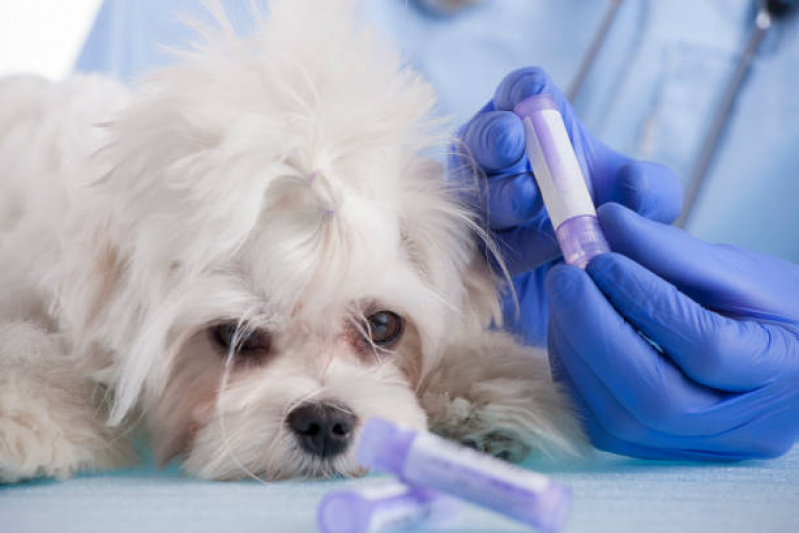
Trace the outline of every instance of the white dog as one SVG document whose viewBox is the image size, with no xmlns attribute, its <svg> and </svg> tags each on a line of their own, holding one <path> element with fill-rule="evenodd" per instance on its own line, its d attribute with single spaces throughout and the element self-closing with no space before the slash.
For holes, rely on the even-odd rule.
<svg viewBox="0 0 799 533">
<path fill-rule="evenodd" d="M 578 452 L 584 440 L 578 423 L 550 376 L 545 356 L 517 345 L 508 335 L 488 328 L 497 315 L 499 278 L 490 272 L 479 246 L 476 218 L 428 155 L 446 150 L 448 140 L 429 117 L 435 100 L 430 87 L 354 21 L 347 1 L 276 0 L 253 38 L 236 38 L 220 12 L 221 27 L 178 63 L 154 74 L 135 90 L 99 77 L 78 77 L 55 85 L 32 77 L 0 81 L 0 482 L 43 476 L 66 477 L 79 470 L 111 468 L 131 460 L 131 430 L 145 427 L 159 462 L 180 458 L 187 473 L 204 478 L 229 479 L 250 475 L 266 479 L 360 474 L 353 445 L 362 422 L 375 414 L 416 429 L 426 428 L 509 460 L 521 460 L 529 451 Z"/>
</svg>

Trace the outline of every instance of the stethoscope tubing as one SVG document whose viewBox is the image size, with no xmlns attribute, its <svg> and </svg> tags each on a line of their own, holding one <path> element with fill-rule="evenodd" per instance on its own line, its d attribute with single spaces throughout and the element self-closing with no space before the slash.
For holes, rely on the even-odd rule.
<svg viewBox="0 0 799 533">
<path fill-rule="evenodd" d="M 567 93 L 568 98 L 571 102 L 578 95 L 584 83 L 586 78 L 595 62 L 597 54 L 601 49 L 612 26 L 615 20 L 623 0 L 612 0 L 610 6 L 607 10 L 602 22 L 595 35 L 582 61 L 579 69 Z"/>
<path fill-rule="evenodd" d="M 678 227 L 685 227 L 694 209 L 709 169 L 715 157 L 718 153 L 720 142 L 732 115 L 732 110 L 742 87 L 750 72 L 753 61 L 760 46 L 772 25 L 774 21 L 764 3 L 758 10 L 754 24 L 750 32 L 745 46 L 725 87 L 724 92 L 717 105 L 712 117 L 711 126 L 703 139 L 702 144 L 685 189 L 683 208 L 680 215 L 675 223 Z"/>
<path fill-rule="evenodd" d="M 692 214 L 704 184 L 706 175 L 718 152 L 721 140 L 730 120 L 736 100 L 751 70 L 751 66 L 764 39 L 773 25 L 774 18 L 768 0 L 756 0 L 758 4 L 755 20 L 744 47 L 725 86 L 724 91 L 715 108 L 711 120 L 711 125 L 703 139 L 685 188 L 683 208 L 675 226 L 684 227 Z M 603 46 L 617 16 L 623 0 L 612 0 L 600 25 L 584 57 L 568 92 L 568 98 L 572 101 L 579 94 L 590 71 L 595 64 L 597 55 Z M 792 9 L 796 2 L 784 2 L 776 2 L 783 15 Z"/>
</svg>

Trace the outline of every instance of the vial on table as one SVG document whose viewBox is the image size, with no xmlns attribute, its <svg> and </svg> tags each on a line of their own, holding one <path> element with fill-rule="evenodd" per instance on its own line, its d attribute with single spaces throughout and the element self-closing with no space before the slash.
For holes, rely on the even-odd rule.
<svg viewBox="0 0 799 533">
<path fill-rule="evenodd" d="M 522 120 L 525 129 L 527 153 L 532 166 L 534 175 L 566 263 L 585 269 L 591 258 L 610 250 L 597 219 L 596 211 L 556 102 L 550 95 L 542 94 L 526 98 L 513 109 Z"/>
<path fill-rule="evenodd" d="M 460 511 L 461 503 L 440 493 L 423 487 L 415 487 L 396 481 L 389 481 L 374 485 L 369 485 L 332 493 L 325 496 L 318 507 L 317 520 L 321 533 L 384 533 L 401 531 L 423 524 L 437 524 L 452 518 Z"/>
<path fill-rule="evenodd" d="M 520 468 L 429 433 L 420 433 L 402 428 L 380 418 L 372 418 L 363 427 L 357 450 L 358 461 L 365 467 L 393 473 L 406 483 L 430 488 L 493 510 L 548 532 L 558 531 L 566 521 L 571 501 L 571 491 L 540 474 Z"/>
</svg>

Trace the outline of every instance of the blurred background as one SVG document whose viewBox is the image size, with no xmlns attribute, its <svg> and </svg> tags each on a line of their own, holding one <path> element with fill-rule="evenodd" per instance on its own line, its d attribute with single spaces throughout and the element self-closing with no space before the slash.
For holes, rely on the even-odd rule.
<svg viewBox="0 0 799 533">
<path fill-rule="evenodd" d="M 795 177 L 799 162 L 799 100 L 795 95 L 799 77 L 799 0 L 420 0 L 363 0 L 361 16 L 401 49 L 405 59 L 432 84 L 439 98 L 438 111 L 462 125 L 489 99 L 500 80 L 515 68 L 533 65 L 543 66 L 558 86 L 575 94 L 570 100 L 585 126 L 608 145 L 632 157 L 660 162 L 672 169 L 688 190 L 694 187 L 696 203 L 685 226 L 690 233 L 706 241 L 730 243 L 799 262 L 799 181 Z M 102 0 L 0 0 L 0 77 L 26 71 L 57 81 L 71 72 L 95 72 L 127 81 L 174 60 L 163 47 L 182 48 L 196 35 L 179 20 L 185 15 L 211 19 L 199 0 L 107 0 L 101 11 Z M 751 71 L 724 117 L 711 157 L 704 157 L 702 146 L 716 128 L 716 114 L 742 57 L 751 57 Z M 238 30 L 248 28 L 248 0 L 221 0 Z M 762 32 L 756 14 L 763 5 L 783 6 L 768 32 Z M 440 13 L 445 5 L 463 5 L 452 17 Z M 744 53 L 754 41 L 756 53 Z M 598 35 L 603 34 L 602 45 L 595 48 Z M 253 0 L 264 8 L 269 0 Z"/>
<path fill-rule="evenodd" d="M 70 72 L 102 0 L 3 0 L 0 4 L 0 76 L 17 73 L 35 73 L 51 79 L 58 79 Z"/>
</svg>

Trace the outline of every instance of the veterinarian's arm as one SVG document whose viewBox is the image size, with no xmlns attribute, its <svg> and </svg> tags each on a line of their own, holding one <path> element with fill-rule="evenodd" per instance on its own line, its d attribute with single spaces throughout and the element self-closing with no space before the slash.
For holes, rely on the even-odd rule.
<svg viewBox="0 0 799 533">
<path fill-rule="evenodd" d="M 799 436 L 799 265 L 731 246 L 709 244 L 695 239 L 680 230 L 645 219 L 616 204 L 600 207 L 599 216 L 611 248 L 618 252 L 596 257 L 588 266 L 587 273 L 570 266 L 557 266 L 550 271 L 546 285 L 551 315 L 548 342 L 555 377 L 565 383 L 583 412 L 591 439 L 600 449 L 645 458 L 736 460 L 777 456 L 789 450 Z M 661 348 L 660 352 L 637 333 L 636 329 Z"/>
<path fill-rule="evenodd" d="M 552 95 L 558 104 L 596 206 L 612 201 L 625 205 L 650 219 L 666 222 L 674 221 L 680 211 L 682 194 L 680 181 L 665 167 L 652 163 L 636 161 L 613 151 L 599 141 L 583 128 L 565 97 L 540 68 L 525 68 L 509 74 L 500 84 L 493 98 L 461 131 L 464 148 L 476 161 L 487 177 L 487 191 L 480 199 L 489 226 L 512 276 L 521 307 L 521 313 L 516 312 L 515 302 L 506 301 L 505 326 L 532 344 L 544 344 L 546 331 L 547 309 L 543 289 L 545 276 L 553 261 L 560 257 L 560 251 L 525 154 L 525 133 L 520 119 L 511 111 L 517 103 L 532 95 L 544 93 Z M 473 183 L 472 167 L 463 163 L 463 158 L 455 156 L 450 167 L 456 178 L 466 183 Z"/>
</svg>

